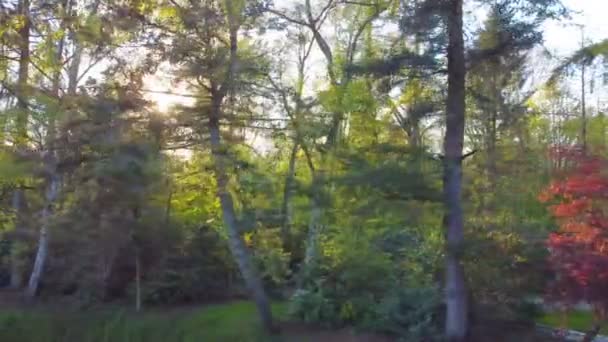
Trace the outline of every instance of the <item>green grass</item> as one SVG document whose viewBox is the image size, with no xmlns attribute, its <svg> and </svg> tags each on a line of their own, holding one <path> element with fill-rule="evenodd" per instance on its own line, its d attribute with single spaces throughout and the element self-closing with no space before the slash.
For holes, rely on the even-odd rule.
<svg viewBox="0 0 608 342">
<path fill-rule="evenodd" d="M 224 341 L 245 342 L 271 341 L 276 340 L 263 334 L 254 306 L 247 302 L 234 302 L 229 304 L 209 306 L 196 310 L 163 312 L 159 310 L 138 314 L 118 309 L 113 309 L 79 312 L 66 312 L 30 309 L 16 310 L 0 310 L 0 341 L 5 342 L 188 342 Z M 285 318 L 286 304 L 274 304 L 273 311 L 278 319 Z"/>
<path fill-rule="evenodd" d="M 579 311 L 571 311 L 566 314 L 566 321 L 565 319 L 566 328 L 578 331 L 585 332 L 591 329 L 593 322 L 593 318 L 591 312 Z M 565 328 L 562 326 L 564 321 L 562 317 L 562 313 L 556 312 L 544 314 L 540 319 L 538 323 L 557 328 Z M 600 334 L 608 334 L 608 324 L 604 323 L 600 331 Z"/>
</svg>

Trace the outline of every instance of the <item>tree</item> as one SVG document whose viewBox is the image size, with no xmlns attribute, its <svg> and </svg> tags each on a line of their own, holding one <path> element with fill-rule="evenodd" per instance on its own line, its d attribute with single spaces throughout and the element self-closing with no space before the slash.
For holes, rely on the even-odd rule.
<svg viewBox="0 0 608 342">
<path fill-rule="evenodd" d="M 323 120 L 323 133 L 313 137 L 311 149 L 299 142 L 305 153 L 312 176 L 310 200 L 311 204 L 304 263 L 301 269 L 303 274 L 315 265 L 319 252 L 318 245 L 323 226 L 321 221 L 329 203 L 329 195 L 326 188 L 328 177 L 333 167 L 331 155 L 343 144 L 345 135 L 344 128 L 348 125 L 349 107 L 345 102 L 350 91 L 355 74 L 351 67 L 360 51 L 360 41 L 363 35 L 376 19 L 389 8 L 391 1 L 382 1 L 375 3 L 350 4 L 334 0 L 328 0 L 316 10 L 310 0 L 306 0 L 303 5 L 299 4 L 291 15 L 270 7 L 268 11 L 287 23 L 298 25 L 311 33 L 312 39 L 322 54 L 325 61 L 328 88 L 319 95 L 322 110 L 328 114 L 328 120 Z M 341 8 L 352 16 L 346 21 L 349 25 L 347 39 L 343 42 L 338 41 L 334 48 L 322 31 L 329 16 Z M 299 63 L 303 67 L 310 52 L 310 46 L 305 49 Z M 296 109 L 301 110 L 301 87 L 296 94 Z M 316 166 L 311 155 L 315 148 L 321 153 Z M 294 126 L 298 140 L 304 139 L 302 128 Z M 296 112 L 290 118 L 294 123 L 300 120 Z M 304 81 L 301 76 L 298 80 Z M 301 122 L 296 124 L 302 126 Z"/>
<path fill-rule="evenodd" d="M 461 204 L 461 186 L 465 113 L 465 78 L 466 74 L 463 29 L 463 23 L 462 0 L 451 0 L 447 9 L 447 26 L 448 44 L 447 48 L 448 68 L 448 93 L 446 101 L 446 130 L 444 142 L 444 198 L 446 209 L 446 215 L 444 219 L 447 238 L 445 292 L 446 290 L 446 336 L 450 342 L 464 341 L 467 333 L 467 318 L 468 314 L 464 272 L 460 259 L 462 252 L 464 239 L 463 218 L 463 212 Z"/>
<path fill-rule="evenodd" d="M 605 158 L 588 154 L 583 147 L 556 147 L 553 152 L 567 159 L 569 166 L 563 175 L 552 182 L 550 186 L 541 193 L 540 200 L 546 203 L 555 203 L 548 207 L 559 225 L 559 229 L 550 235 L 547 242 L 550 254 L 549 261 L 555 273 L 555 278 L 551 287 L 551 299 L 569 306 L 583 301 L 592 305 L 597 322 L 584 340 L 591 341 L 599 329 L 599 322 L 605 319 L 608 312 L 608 298 L 606 294 L 605 284 L 608 277 L 608 254 L 606 250 L 608 240 L 606 236 L 608 217 L 606 210 L 608 187 L 608 176 L 606 172 L 608 162 Z"/>
<path fill-rule="evenodd" d="M 192 127 L 192 135 L 199 137 L 198 143 L 208 141 L 210 146 L 217 197 L 220 201 L 224 227 L 228 237 L 228 245 L 249 292 L 256 305 L 263 325 L 269 331 L 275 330 L 269 301 L 257 268 L 243 239 L 242 221 L 238 218 L 232 191 L 231 171 L 233 166 L 234 148 L 240 140 L 235 131 L 241 125 L 246 124 L 246 118 L 241 117 L 253 104 L 255 81 L 260 75 L 263 65 L 263 60 L 258 64 L 254 60 L 252 52 L 242 45 L 248 46 L 241 37 L 244 30 L 254 26 L 259 14 L 258 4 L 240 0 L 212 1 L 203 0 L 181 6 L 175 3 L 166 4 L 169 15 L 151 18 L 167 30 L 161 34 L 169 33 L 174 47 L 165 55 L 168 60 L 181 64 L 180 77 L 194 81 L 197 100 L 195 107 L 184 111 L 196 125 Z M 192 123 L 184 122 L 188 126 Z"/>
</svg>

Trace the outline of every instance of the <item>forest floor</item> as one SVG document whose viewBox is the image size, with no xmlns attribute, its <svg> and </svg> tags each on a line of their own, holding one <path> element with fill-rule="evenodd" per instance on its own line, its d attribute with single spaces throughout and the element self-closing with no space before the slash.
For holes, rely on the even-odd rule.
<svg viewBox="0 0 608 342">
<path fill-rule="evenodd" d="M 582 332 L 585 332 L 591 329 L 593 324 L 593 320 L 592 313 L 588 311 L 571 311 L 566 313 L 565 318 L 561 312 L 554 312 L 545 314 L 539 319 L 539 323 L 548 326 L 558 328 L 566 328 Z M 602 324 L 600 332 L 601 335 L 608 335 L 608 321 Z"/>
<path fill-rule="evenodd" d="M 162 308 L 150 308 L 139 314 L 123 307 L 107 306 L 82 310 L 65 309 L 69 307 L 48 303 L 29 307 L 0 297 L 0 341 L 5 342 L 205 342 L 381 342 L 388 342 L 393 340 L 383 336 L 367 334 L 357 334 L 351 329 L 330 330 L 300 323 L 287 321 L 287 306 L 283 303 L 273 304 L 273 313 L 280 322 L 281 333 L 270 337 L 262 332 L 253 305 L 244 301 L 238 301 L 215 305 Z M 475 341 L 533 342 L 552 341 L 538 336 L 528 330 L 502 326 L 485 326 L 477 329 Z"/>
<path fill-rule="evenodd" d="M 310 341 L 329 342 L 387 342 L 391 340 L 380 336 L 356 334 L 351 329 L 329 330 L 298 323 L 286 321 L 286 305 L 281 303 L 273 304 L 273 311 L 276 318 L 281 321 L 279 334 L 272 336 L 265 335 L 261 329 L 253 305 L 243 301 L 235 301 L 227 304 L 177 308 L 153 308 L 137 314 L 131 310 L 113 306 L 94 308 L 83 311 L 63 310 L 56 305 L 43 304 L 32 307 L 26 307 L 5 302 L 0 305 L 0 341 L 5 342 L 195 342 L 306 342 Z"/>
</svg>

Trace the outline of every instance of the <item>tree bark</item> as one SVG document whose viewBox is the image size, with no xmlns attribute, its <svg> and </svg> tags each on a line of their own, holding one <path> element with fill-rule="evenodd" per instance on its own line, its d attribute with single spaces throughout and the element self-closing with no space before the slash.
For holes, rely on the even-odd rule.
<svg viewBox="0 0 608 342">
<path fill-rule="evenodd" d="M 80 67 L 82 60 L 82 56 L 84 52 L 84 46 L 79 40 L 77 36 L 77 32 L 71 29 L 70 34 L 70 39 L 72 40 L 74 47 L 73 55 L 72 56 L 72 60 L 69 66 L 67 76 L 68 80 L 67 95 L 72 96 L 76 95 L 78 83 L 81 77 L 80 72 Z M 95 0 L 92 7 L 91 11 L 88 16 L 88 18 L 93 17 L 97 13 L 101 0 Z M 75 12 L 74 15 L 78 15 Z"/>
<path fill-rule="evenodd" d="M 135 306 L 136 312 L 140 312 L 141 310 L 141 261 L 140 252 L 139 248 L 136 248 L 135 255 L 135 275 L 136 297 L 136 301 Z"/>
<path fill-rule="evenodd" d="M 284 246 L 289 246 L 291 239 L 291 229 L 293 217 L 293 208 L 292 197 L 294 192 L 295 170 L 297 155 L 299 148 L 299 144 L 295 141 L 290 156 L 289 164 L 284 187 L 284 194 L 282 206 L 282 215 L 283 219 L 282 230 L 282 237 Z"/>
<path fill-rule="evenodd" d="M 226 170 L 225 150 L 222 144 L 219 125 L 219 120 L 221 108 L 220 101 L 216 99 L 213 105 L 212 116 L 209 121 L 209 130 L 214 166 L 214 170 L 217 186 L 217 195 L 220 200 L 222 211 L 223 220 L 228 234 L 228 240 L 229 248 L 236 262 L 247 287 L 255 303 L 263 325 L 267 331 L 274 331 L 273 319 L 269 302 L 260 277 L 247 248 L 241 236 L 236 217 L 233 200 L 228 188 L 228 177 Z"/>
<path fill-rule="evenodd" d="M 211 106 L 208 115 L 208 125 L 213 163 L 218 197 L 220 202 L 224 224 L 227 231 L 229 248 L 244 280 L 247 288 L 255 303 L 265 330 L 269 332 L 275 332 L 270 304 L 261 279 L 248 250 L 241 236 L 235 211 L 233 199 L 228 187 L 229 180 L 227 172 L 226 149 L 223 145 L 220 130 L 220 119 L 223 113 L 222 104 L 227 95 L 231 94 L 233 90 L 238 59 L 238 31 L 240 24 L 236 14 L 231 13 L 232 1 L 228 0 L 225 5 L 229 10 L 227 14 L 229 29 L 229 59 L 225 77 L 221 84 L 211 81 Z"/>
<path fill-rule="evenodd" d="M 465 108 L 465 61 L 463 31 L 463 5 L 462 0 L 452 0 L 448 4 L 447 21 L 448 45 L 447 49 L 448 71 L 448 91 L 446 103 L 446 130 L 444 142 L 444 200 L 446 213 L 444 219 L 447 246 L 446 257 L 445 301 L 447 309 L 445 327 L 448 341 L 456 342 L 465 341 L 467 333 L 467 317 L 468 313 L 463 266 L 460 259 L 463 251 L 464 234 L 463 229 L 463 212 L 461 203 L 462 155 L 464 138 Z"/>
<path fill-rule="evenodd" d="M 17 85 L 17 105 L 19 109 L 16 122 L 17 137 L 16 138 L 17 144 L 24 144 L 27 140 L 28 105 L 27 96 L 30 57 L 30 30 L 31 26 L 30 15 L 30 0 L 20 0 L 18 7 L 18 11 L 24 20 L 23 26 L 19 30 L 19 47 L 20 51 L 19 62 L 19 67 Z"/>
<path fill-rule="evenodd" d="M 59 189 L 59 183 L 53 176 L 47 189 L 45 198 L 46 202 L 45 206 L 42 212 L 42 224 L 40 230 L 38 249 L 36 254 L 34 266 L 31 274 L 25 294 L 28 299 L 35 297 L 39 287 L 40 282 L 48 255 L 49 235 L 49 222 L 52 215 L 52 206 L 57 196 Z"/>
<path fill-rule="evenodd" d="M 12 242 L 10 254 L 11 271 L 10 278 L 10 288 L 15 289 L 20 289 L 23 285 L 23 278 L 18 245 L 20 244 L 19 237 L 19 233 L 23 230 L 22 213 L 23 194 L 23 190 L 19 189 L 15 189 L 12 200 L 12 206 L 15 213 L 15 235 Z"/>
<path fill-rule="evenodd" d="M 20 0 L 18 6 L 18 12 L 24 19 L 24 24 L 19 31 L 19 47 L 20 51 L 17 87 L 17 105 L 18 111 L 16 121 L 16 137 L 13 137 L 17 145 L 22 145 L 26 143 L 28 139 L 27 131 L 28 113 L 28 107 L 27 94 L 30 58 L 30 29 L 31 25 L 30 18 L 30 0 Z M 16 289 L 21 288 L 23 281 L 19 259 L 18 250 L 19 240 L 15 239 L 11 248 L 11 288 Z M 22 213 L 24 197 L 23 190 L 17 187 L 13 195 L 13 207 L 16 216 L 15 221 L 15 231 L 18 232 L 22 230 Z"/>
<path fill-rule="evenodd" d="M 34 265 L 25 294 L 27 299 L 31 299 L 36 296 L 47 259 L 48 255 L 49 241 L 49 223 L 53 214 L 53 207 L 58 195 L 61 182 L 61 178 L 58 174 L 57 169 L 57 153 L 55 149 L 56 129 L 56 118 L 51 115 L 48 119 L 46 142 L 46 151 L 43 159 L 46 173 L 48 177 L 45 194 L 45 203 L 41 217 L 41 225 L 37 252 Z M 56 107 L 59 108 L 61 104 L 59 97 L 59 93 L 61 78 L 61 68 L 53 76 L 51 93 L 56 99 Z M 65 38 L 61 38 L 57 45 L 56 54 L 56 63 L 62 63 L 65 42 Z M 70 0 L 64 0 L 61 6 L 66 12 L 69 12 Z M 61 25 L 64 29 L 67 22 L 63 21 Z"/>
<path fill-rule="evenodd" d="M 587 148 L 587 128 L 586 105 L 586 92 L 585 88 L 586 84 L 586 65 L 584 61 L 581 66 L 581 121 L 582 119 L 581 126 L 581 143 L 584 151 L 586 152 Z M 583 42 L 584 45 L 584 39 Z"/>
<path fill-rule="evenodd" d="M 305 268 L 310 268 L 314 263 L 317 258 L 318 252 L 318 242 L 320 230 L 320 220 L 322 216 L 322 209 L 318 199 L 313 195 L 312 203 L 311 208 L 311 213 L 306 241 L 306 245 L 304 265 Z"/>
</svg>

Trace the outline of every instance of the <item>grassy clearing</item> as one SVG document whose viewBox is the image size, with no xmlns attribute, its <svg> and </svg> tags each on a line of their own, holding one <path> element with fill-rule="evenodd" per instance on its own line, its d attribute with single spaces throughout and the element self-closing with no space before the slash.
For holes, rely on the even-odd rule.
<svg viewBox="0 0 608 342">
<path fill-rule="evenodd" d="M 591 312 L 579 311 L 571 311 L 566 314 L 565 321 L 562 317 L 562 313 L 556 312 L 544 314 L 539 320 L 539 323 L 549 326 L 559 328 L 563 328 L 564 321 L 568 329 L 585 332 L 591 329 L 593 322 L 593 318 Z M 608 334 L 608 323 L 604 323 L 600 331 L 600 334 L 604 335 Z"/>
<path fill-rule="evenodd" d="M 230 304 L 209 306 L 196 310 L 166 313 L 156 311 L 138 314 L 118 309 L 110 309 L 87 312 L 63 312 L 32 309 L 28 310 L 14 309 L 0 311 L 0 341 L 7 342 L 178 342 L 231 341 L 237 342 L 278 341 L 282 339 L 265 336 L 262 331 L 253 305 L 247 302 L 235 302 Z M 285 304 L 274 304 L 273 310 L 278 319 L 285 318 L 286 308 Z"/>
</svg>

